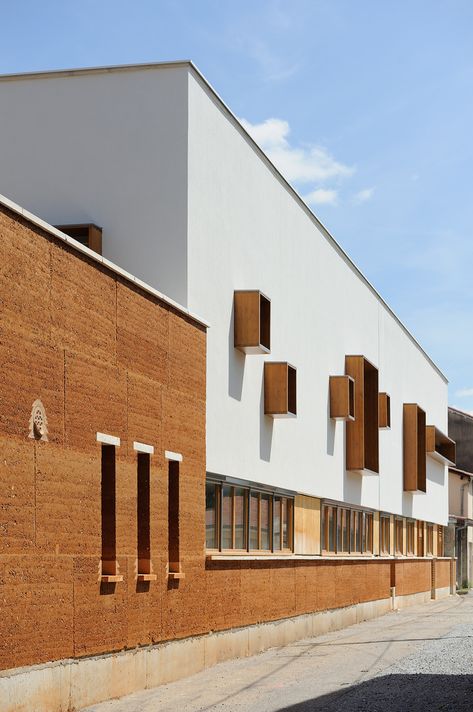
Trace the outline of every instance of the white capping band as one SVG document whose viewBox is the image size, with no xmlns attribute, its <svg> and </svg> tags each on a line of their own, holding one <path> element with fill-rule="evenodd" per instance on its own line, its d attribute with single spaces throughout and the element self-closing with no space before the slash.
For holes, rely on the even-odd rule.
<svg viewBox="0 0 473 712">
<path fill-rule="evenodd" d="M 133 442 L 133 449 L 138 452 L 153 455 L 154 453 L 154 446 L 138 442 Z"/>
<path fill-rule="evenodd" d="M 165 458 L 168 460 L 182 462 L 183 458 L 182 454 L 166 450 L 165 453 Z"/>
<path fill-rule="evenodd" d="M 96 438 L 97 442 L 102 442 L 100 443 L 116 446 L 120 446 L 120 438 L 118 437 L 103 433 L 97 432 L 96 434 Z"/>
</svg>

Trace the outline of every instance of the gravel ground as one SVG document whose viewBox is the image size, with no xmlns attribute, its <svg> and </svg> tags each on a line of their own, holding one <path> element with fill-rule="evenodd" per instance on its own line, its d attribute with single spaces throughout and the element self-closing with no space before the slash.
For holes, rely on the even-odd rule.
<svg viewBox="0 0 473 712">
<path fill-rule="evenodd" d="M 260 712 L 441 712 L 473 712 L 473 594 L 408 608 L 337 632 L 300 642 L 250 658 L 223 663 L 191 677 L 165 686 L 87 708 L 88 712 Z"/>
</svg>

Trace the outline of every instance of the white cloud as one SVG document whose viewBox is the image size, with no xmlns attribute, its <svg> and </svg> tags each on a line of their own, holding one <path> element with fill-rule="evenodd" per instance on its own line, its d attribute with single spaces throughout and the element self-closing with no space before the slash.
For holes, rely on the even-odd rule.
<svg viewBox="0 0 473 712">
<path fill-rule="evenodd" d="M 366 188 L 356 193 L 353 198 L 353 202 L 356 204 L 361 204 L 366 202 L 370 200 L 373 196 L 375 190 L 374 186 L 369 188 Z"/>
<path fill-rule="evenodd" d="M 352 175 L 355 169 L 336 160 L 324 147 L 317 145 L 302 146 L 298 147 L 291 145 L 288 139 L 290 128 L 288 121 L 276 118 L 270 118 L 261 123 L 253 124 L 245 119 L 241 119 L 242 125 L 265 152 L 275 165 L 288 180 L 298 183 L 308 183 L 313 182 L 319 184 L 328 180 L 337 180 Z"/>
<path fill-rule="evenodd" d="M 338 201 L 338 192 L 333 189 L 329 189 L 319 188 L 304 196 L 303 196 L 306 203 L 319 205 L 322 204 L 332 205 L 336 205 Z"/>
<path fill-rule="evenodd" d="M 456 391 L 455 396 L 460 398 L 473 397 L 473 388 L 466 388 L 468 389 L 463 389 Z"/>
</svg>

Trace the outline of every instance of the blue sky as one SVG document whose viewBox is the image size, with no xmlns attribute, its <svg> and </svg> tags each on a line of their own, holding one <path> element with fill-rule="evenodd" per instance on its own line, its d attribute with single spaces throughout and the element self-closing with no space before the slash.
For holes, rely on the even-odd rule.
<svg viewBox="0 0 473 712">
<path fill-rule="evenodd" d="M 473 181 L 473 2 L 469 0 L 179 0 L 40 0 L 1 2 L 0 73 L 58 68 L 191 58 L 269 154 L 449 378 L 451 405 L 473 412 Z"/>
</svg>

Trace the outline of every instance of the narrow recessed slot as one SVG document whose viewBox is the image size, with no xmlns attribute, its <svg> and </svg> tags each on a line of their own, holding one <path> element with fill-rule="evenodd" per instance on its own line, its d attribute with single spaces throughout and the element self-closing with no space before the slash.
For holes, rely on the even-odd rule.
<svg viewBox="0 0 473 712">
<path fill-rule="evenodd" d="M 180 523 L 179 519 L 180 503 L 180 469 L 178 461 L 168 461 L 168 551 L 169 573 L 180 573 Z"/>
<path fill-rule="evenodd" d="M 270 313 L 271 305 L 270 300 L 260 293 L 259 297 L 260 299 L 260 313 L 259 317 L 260 321 L 260 344 L 270 352 Z"/>
<path fill-rule="evenodd" d="M 296 376 L 296 369 L 289 365 L 288 366 L 288 375 L 287 373 L 288 381 L 288 413 L 296 415 L 297 413 L 297 399 Z"/>
<path fill-rule="evenodd" d="M 116 569 L 116 465 L 115 446 L 103 444 L 101 451 L 101 526 L 102 548 L 102 575 L 111 576 L 115 576 L 117 572 Z"/>
<path fill-rule="evenodd" d="M 146 453 L 138 453 L 137 460 L 137 516 L 138 574 L 151 574 L 150 528 L 150 455 Z"/>
</svg>

